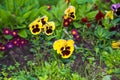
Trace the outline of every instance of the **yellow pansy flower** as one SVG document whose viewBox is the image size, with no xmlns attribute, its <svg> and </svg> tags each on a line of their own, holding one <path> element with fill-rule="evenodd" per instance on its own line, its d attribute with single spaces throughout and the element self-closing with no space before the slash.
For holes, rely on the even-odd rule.
<svg viewBox="0 0 120 80">
<path fill-rule="evenodd" d="M 112 48 L 117 48 L 115 49 L 120 48 L 120 41 L 115 42 L 114 40 L 112 43 Z"/>
<path fill-rule="evenodd" d="M 65 11 L 65 12 L 63 13 L 68 14 L 72 12 L 76 13 L 75 12 L 75 7 L 73 6 L 69 6 Z"/>
<path fill-rule="evenodd" d="M 42 28 L 44 28 L 44 26 L 48 21 L 48 17 L 46 16 L 44 16 L 40 18 L 40 20 L 42 24 Z"/>
<path fill-rule="evenodd" d="M 41 19 L 39 18 L 36 19 L 36 20 L 29 24 L 29 29 L 33 35 L 35 35 L 40 34 L 41 30 L 42 24 L 39 20 Z"/>
<path fill-rule="evenodd" d="M 55 24 L 52 20 L 51 22 L 47 22 L 44 27 L 44 31 L 46 35 L 51 35 L 55 29 Z"/>
<path fill-rule="evenodd" d="M 110 18 L 112 21 L 114 17 L 113 15 L 114 13 L 112 10 L 110 11 L 106 11 L 105 19 Z"/>
<path fill-rule="evenodd" d="M 61 53 L 60 49 L 64 44 L 65 46 L 66 40 L 62 39 L 58 39 L 60 40 L 55 41 L 53 45 L 53 49 L 58 51 L 57 52 L 59 55 Z"/>
<path fill-rule="evenodd" d="M 62 58 L 69 58 L 72 54 L 74 50 L 74 41 L 72 40 L 68 40 L 60 39 L 56 41 L 53 43 L 53 49 L 58 51 L 56 52 L 61 55 Z"/>
<path fill-rule="evenodd" d="M 71 18 L 74 20 L 76 19 L 75 11 L 75 7 L 74 6 L 70 6 L 64 11 L 66 12 L 64 12 L 66 17 Z"/>
</svg>

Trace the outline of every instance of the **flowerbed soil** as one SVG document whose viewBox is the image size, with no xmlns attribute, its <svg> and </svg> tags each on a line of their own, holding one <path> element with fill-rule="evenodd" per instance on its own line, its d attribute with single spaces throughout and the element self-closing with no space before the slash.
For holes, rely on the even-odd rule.
<svg viewBox="0 0 120 80">
<path fill-rule="evenodd" d="M 22 69 L 24 65 L 25 66 L 27 62 L 27 61 L 35 59 L 34 58 L 34 54 L 30 52 L 30 50 L 29 45 L 27 45 L 20 47 L 21 48 L 16 47 L 13 49 L 7 50 L 4 55 L 4 58 L 1 58 L 0 61 L 0 69 L 1 71 L 2 67 L 7 66 L 5 67 L 12 65 L 14 66 L 17 61 L 20 65 L 19 68 Z"/>
<path fill-rule="evenodd" d="M 1 58 L 0 61 L 0 71 L 1 73 L 2 68 L 6 66 L 7 67 L 11 66 L 10 65 L 14 66 L 16 63 L 17 62 L 20 64 L 19 69 L 21 70 L 25 67 L 23 66 L 27 66 L 27 61 L 34 61 L 34 53 L 31 53 L 30 50 L 31 46 L 30 48 L 30 44 L 26 45 L 22 47 L 18 48 L 19 47 L 15 47 L 14 49 L 7 50 L 4 55 L 4 58 Z M 88 71 L 86 71 L 86 74 L 81 74 L 82 71 L 83 72 L 85 68 L 85 66 L 88 62 L 88 61 L 86 58 L 83 62 L 82 59 L 82 57 L 84 53 L 76 53 L 75 56 L 76 57 L 74 61 L 74 63 L 71 63 L 71 67 L 72 71 L 78 72 L 79 73 L 83 76 L 84 76 L 86 75 Z M 81 41 L 76 44 L 78 44 L 82 42 L 83 44 L 84 42 L 84 48 L 88 48 L 89 49 L 94 53 L 95 52 L 91 50 L 93 50 L 93 46 L 87 41 L 88 42 L 84 41 Z M 43 57 L 44 61 L 48 61 L 51 55 L 45 52 L 42 51 L 44 50 L 41 50 L 41 53 L 44 54 Z M 113 73 L 112 80 L 118 80 L 118 78 L 116 78 L 116 75 L 115 77 Z M 96 62 L 96 66 L 100 64 L 99 62 L 101 61 L 98 61 L 99 59 L 94 62 Z M 94 71 L 97 73 L 99 70 L 100 69 L 96 67 Z M 102 65 L 103 71 L 105 66 L 105 65 L 103 62 Z M 81 65 L 82 65 L 82 67 L 78 67 Z M 100 78 L 98 75 L 98 79 Z"/>
</svg>

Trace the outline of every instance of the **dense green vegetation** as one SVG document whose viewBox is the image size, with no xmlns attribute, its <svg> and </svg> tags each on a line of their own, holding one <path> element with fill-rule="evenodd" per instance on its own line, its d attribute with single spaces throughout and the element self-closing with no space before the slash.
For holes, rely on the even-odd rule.
<svg viewBox="0 0 120 80">
<path fill-rule="evenodd" d="M 120 8 L 119 0 L 4 0 L 0 0 L 0 80 L 119 80 L 120 78 L 120 40 L 119 42 L 120 36 L 120 12 L 119 8 Z M 118 4 L 117 10 L 116 12 L 111 9 L 112 4 Z M 39 33 L 34 34 L 35 31 Z M 39 28 L 34 30 L 35 27 Z"/>
</svg>

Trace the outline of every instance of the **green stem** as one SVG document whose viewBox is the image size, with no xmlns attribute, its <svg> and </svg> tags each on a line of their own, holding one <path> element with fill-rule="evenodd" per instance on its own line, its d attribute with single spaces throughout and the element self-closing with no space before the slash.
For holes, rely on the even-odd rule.
<svg viewBox="0 0 120 80">
<path fill-rule="evenodd" d="M 72 38 L 72 36 L 70 36 L 68 32 L 67 33 L 66 29 L 63 29 L 64 33 L 68 35 L 69 38 Z"/>
</svg>

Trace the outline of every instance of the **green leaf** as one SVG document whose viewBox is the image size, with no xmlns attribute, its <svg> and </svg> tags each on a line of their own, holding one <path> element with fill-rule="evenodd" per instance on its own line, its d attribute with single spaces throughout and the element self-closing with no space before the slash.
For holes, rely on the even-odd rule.
<svg viewBox="0 0 120 80">
<path fill-rule="evenodd" d="M 41 77 L 37 77 L 41 80 L 47 80 L 48 76 L 46 75 L 45 75 Z"/>
<path fill-rule="evenodd" d="M 76 0 L 77 4 L 84 4 L 85 2 L 85 0 Z"/>
<path fill-rule="evenodd" d="M 111 75 L 107 75 L 105 76 L 104 76 L 102 80 L 111 80 Z"/>
<path fill-rule="evenodd" d="M 19 31 L 18 34 L 19 36 L 23 38 L 27 38 L 27 36 L 26 29 L 23 29 Z"/>
<path fill-rule="evenodd" d="M 21 24 L 26 20 L 21 17 L 16 17 L 17 23 L 19 24 Z"/>
<path fill-rule="evenodd" d="M 79 4 L 91 3 L 94 1 L 90 0 L 77 0 L 75 1 Z"/>
<path fill-rule="evenodd" d="M 8 23 L 9 18 L 8 20 L 8 18 L 10 15 L 11 14 L 7 11 L 3 9 L 0 9 L 0 15 L 3 15 L 1 16 L 0 17 L 2 21 L 3 22 L 5 23 L 3 24 Z"/>
<path fill-rule="evenodd" d="M 23 26 L 18 26 L 15 28 L 13 29 L 22 29 L 26 28 L 26 25 L 21 25 Z"/>
<path fill-rule="evenodd" d="M 32 11 L 29 11 L 23 15 L 23 18 L 26 19 L 30 16 Z"/>
<path fill-rule="evenodd" d="M 110 19 L 103 19 L 102 22 L 105 27 L 105 29 L 110 29 L 111 26 Z"/>
<path fill-rule="evenodd" d="M 74 27 L 76 28 L 80 28 L 82 25 L 81 24 L 77 22 L 73 22 Z"/>
<path fill-rule="evenodd" d="M 96 15 L 98 12 L 99 11 L 93 11 L 89 12 L 86 16 L 89 18 L 87 19 L 94 19 Z"/>
<path fill-rule="evenodd" d="M 4 38 L 8 40 L 12 39 L 14 37 L 10 35 L 4 35 Z"/>
<path fill-rule="evenodd" d="M 111 22 L 115 25 L 120 22 L 120 18 L 116 18 L 118 19 L 115 19 Z"/>
<path fill-rule="evenodd" d="M 116 1 L 117 0 L 111 0 L 113 4 L 114 3 L 115 5 Z"/>
<path fill-rule="evenodd" d="M 29 20 L 32 21 L 38 17 L 39 17 L 39 13 L 43 11 L 39 11 L 39 9 L 33 9 L 31 13 L 33 15 L 30 15 Z"/>
<path fill-rule="evenodd" d="M 94 2 L 91 0 L 86 0 L 86 2 L 90 3 Z"/>
<path fill-rule="evenodd" d="M 11 11 L 12 12 L 13 12 L 14 6 L 14 0 L 6 0 L 6 4 L 7 10 Z"/>
</svg>

